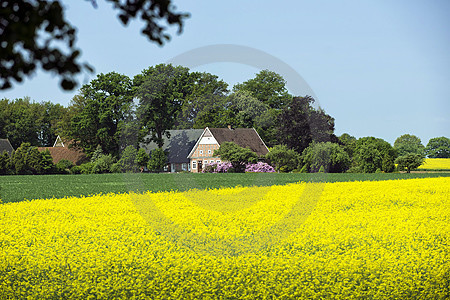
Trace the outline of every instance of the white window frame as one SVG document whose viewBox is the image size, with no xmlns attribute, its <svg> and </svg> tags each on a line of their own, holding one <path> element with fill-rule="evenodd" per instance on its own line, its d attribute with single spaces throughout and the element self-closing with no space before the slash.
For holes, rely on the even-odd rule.
<svg viewBox="0 0 450 300">
<path fill-rule="evenodd" d="M 212 151 L 210 150 L 208 150 L 208 154 L 212 154 Z"/>
<path fill-rule="evenodd" d="M 203 154 L 203 150 L 199 150 L 199 154 L 202 155 Z"/>
<path fill-rule="evenodd" d="M 197 169 L 197 162 L 196 161 L 192 161 L 192 169 Z"/>
</svg>

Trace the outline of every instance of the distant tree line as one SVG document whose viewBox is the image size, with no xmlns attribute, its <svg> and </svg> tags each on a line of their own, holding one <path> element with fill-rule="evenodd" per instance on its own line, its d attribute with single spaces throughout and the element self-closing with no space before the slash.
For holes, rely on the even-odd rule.
<svg viewBox="0 0 450 300">
<path fill-rule="evenodd" d="M 115 72 L 100 74 L 88 84 L 83 86 L 67 107 L 49 102 L 35 103 L 28 98 L 12 100 L 0 99 L 0 138 L 8 138 L 16 150 L 24 143 L 34 146 L 51 146 L 58 134 L 73 146 L 82 148 L 91 161 L 86 166 L 75 168 L 75 172 L 87 173 L 98 172 L 135 171 L 145 167 L 155 171 L 161 170 L 166 158 L 164 152 L 160 150 L 147 157 L 135 162 L 137 152 L 142 156 L 143 150 L 139 149 L 140 143 L 155 142 L 161 150 L 164 136 L 168 136 L 171 129 L 182 129 L 231 126 L 256 129 L 271 151 L 264 159 L 271 163 L 280 172 L 300 171 L 305 172 L 393 172 L 397 166 L 409 170 L 427 155 L 431 157 L 449 157 L 449 141 L 445 137 L 432 139 L 425 148 L 416 136 L 405 135 L 396 140 L 394 147 L 382 139 L 371 137 L 357 139 L 347 134 L 337 137 L 334 133 L 334 119 L 316 104 L 311 96 L 295 96 L 288 93 L 285 80 L 280 75 L 268 70 L 261 71 L 253 78 L 230 88 L 227 83 L 210 73 L 191 71 L 185 67 L 160 64 L 146 69 L 132 78 Z M 236 166 L 242 166 L 242 162 L 236 162 Z"/>
</svg>

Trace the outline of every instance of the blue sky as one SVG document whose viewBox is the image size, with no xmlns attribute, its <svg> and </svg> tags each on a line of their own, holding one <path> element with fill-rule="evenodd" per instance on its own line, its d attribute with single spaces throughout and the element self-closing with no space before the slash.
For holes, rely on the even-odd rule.
<svg viewBox="0 0 450 300">
<path fill-rule="evenodd" d="M 268 54 L 282 61 L 296 71 L 313 91 L 321 107 L 334 118 L 338 135 L 346 132 L 357 137 L 368 136 L 379 137 L 393 143 L 398 136 L 407 133 L 419 136 L 425 145 L 431 137 L 449 136 L 450 84 L 450 1 L 444 0 L 419 1 L 415 0 L 383 1 L 252 1 L 212 1 L 200 0 L 174 1 L 179 10 L 191 13 L 191 17 L 186 21 L 183 33 L 177 36 L 172 29 L 172 40 L 162 48 L 150 42 L 140 34 L 141 23 L 135 22 L 126 27 L 121 25 L 110 5 L 104 1 L 98 0 L 98 8 L 94 9 L 89 1 L 73 1 L 63 1 L 67 8 L 67 17 L 78 29 L 78 45 L 82 50 L 82 61 L 86 61 L 95 67 L 96 73 L 115 71 L 132 77 L 147 67 L 168 61 L 175 56 L 200 47 L 222 44 L 250 47 Z M 12 99 L 28 96 L 35 101 L 50 101 L 67 105 L 76 92 L 65 93 L 59 88 L 57 79 L 38 71 L 33 77 L 7 91 L 0 92 L 0 97 Z M 197 67 L 192 70 L 205 71 L 215 74 L 231 85 L 253 78 L 259 69 L 248 65 L 234 62 L 217 62 Z M 80 78 L 82 83 L 87 83 L 96 76 L 84 73 Z M 288 82 L 292 87 L 298 83 Z"/>
</svg>

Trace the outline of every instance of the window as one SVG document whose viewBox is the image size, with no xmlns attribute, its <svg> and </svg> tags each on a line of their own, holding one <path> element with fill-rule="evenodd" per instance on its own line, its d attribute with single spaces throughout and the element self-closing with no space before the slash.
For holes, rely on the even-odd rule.
<svg viewBox="0 0 450 300">
<path fill-rule="evenodd" d="M 213 152 L 210 150 L 208 150 L 208 154 L 211 154 Z"/>
<path fill-rule="evenodd" d="M 202 155 L 203 154 L 203 150 L 199 150 L 199 154 Z"/>
<path fill-rule="evenodd" d="M 193 161 L 192 164 L 192 168 L 195 169 L 197 168 L 196 161 Z"/>
<path fill-rule="evenodd" d="M 220 163 L 222 161 L 218 160 L 217 159 L 216 163 Z"/>
<path fill-rule="evenodd" d="M 211 159 L 210 164 L 213 164 L 214 162 L 214 160 L 212 160 Z"/>
<path fill-rule="evenodd" d="M 186 163 L 182 163 L 182 170 L 185 171 L 187 170 L 187 164 Z"/>
</svg>

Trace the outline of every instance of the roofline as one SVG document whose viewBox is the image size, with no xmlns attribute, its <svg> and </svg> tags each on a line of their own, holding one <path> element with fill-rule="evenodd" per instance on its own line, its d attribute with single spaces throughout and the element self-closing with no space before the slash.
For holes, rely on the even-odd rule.
<svg viewBox="0 0 450 300">
<path fill-rule="evenodd" d="M 260 136 L 254 127 L 251 128 L 254 130 L 258 137 L 260 139 L 267 150 L 269 153 L 269 150 L 265 143 Z"/>
<path fill-rule="evenodd" d="M 63 142 L 61 138 L 60 139 L 60 135 L 58 135 L 53 145 L 54 148 L 57 143 L 58 139 L 59 139 L 63 147 L 65 147 Z"/>
<path fill-rule="evenodd" d="M 197 147 L 207 130 L 209 131 L 209 129 L 207 126 L 203 131 L 199 138 L 198 139 L 196 143 L 190 152 L 187 157 L 189 160 L 192 156 L 194 151 Z M 212 133 L 211 134 L 212 136 Z"/>
</svg>

